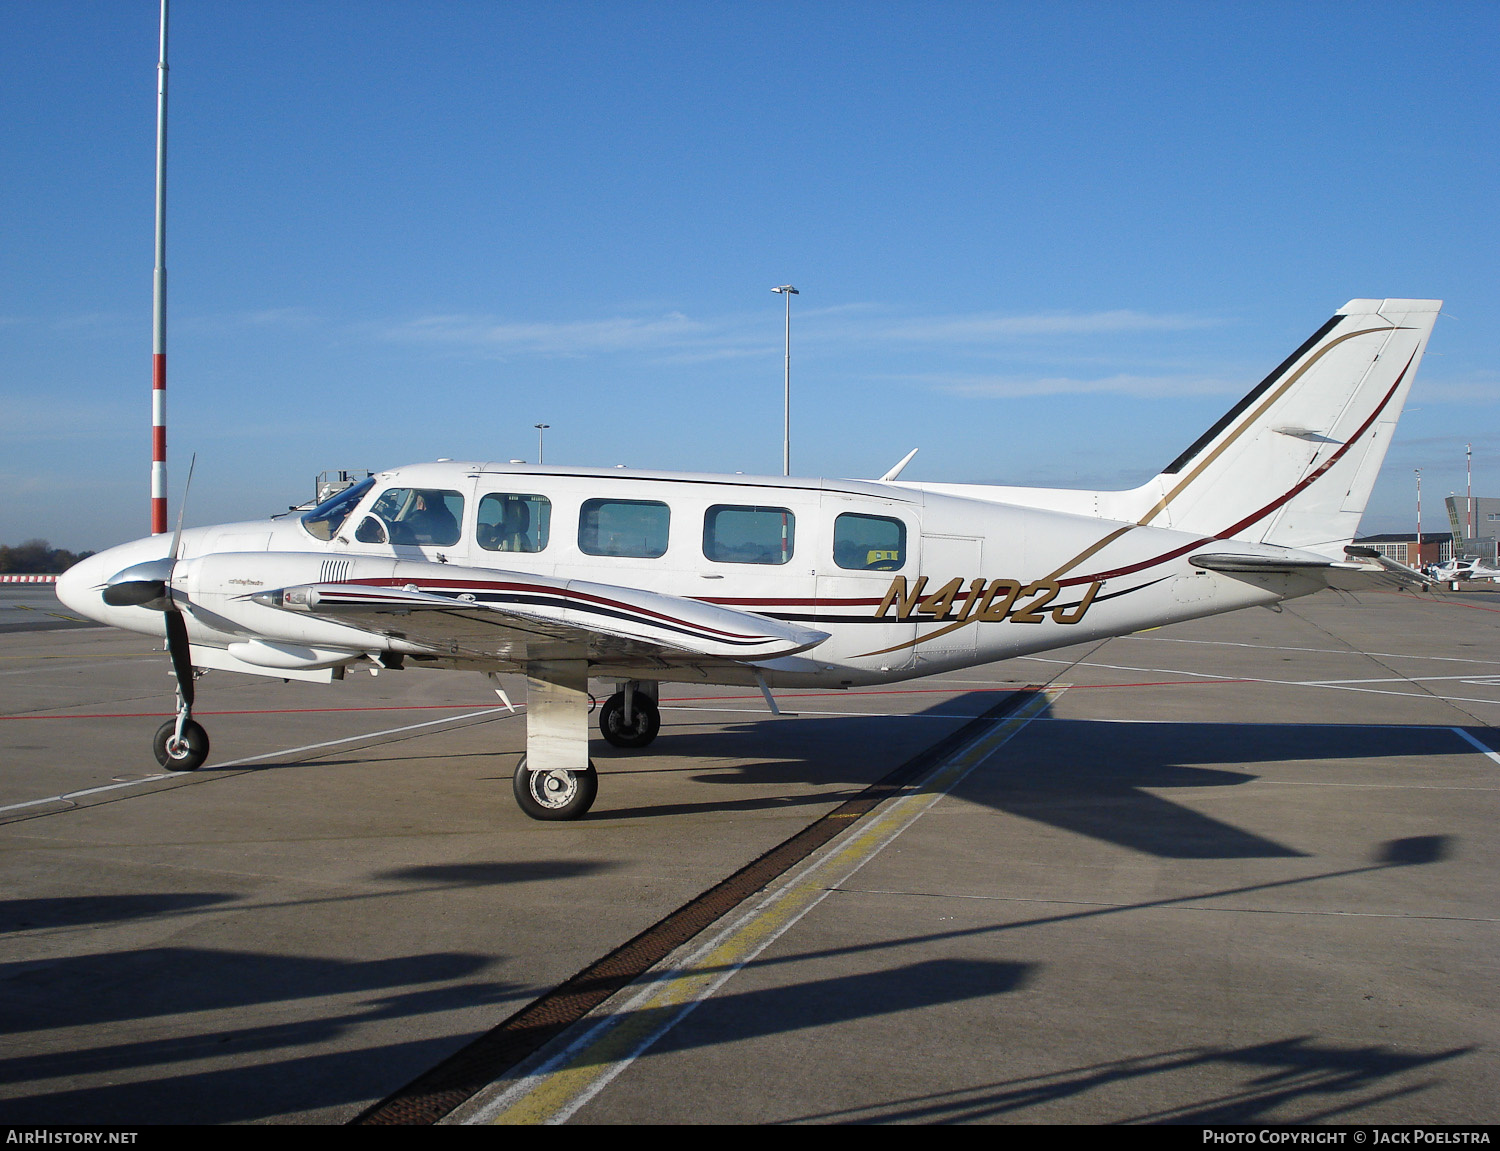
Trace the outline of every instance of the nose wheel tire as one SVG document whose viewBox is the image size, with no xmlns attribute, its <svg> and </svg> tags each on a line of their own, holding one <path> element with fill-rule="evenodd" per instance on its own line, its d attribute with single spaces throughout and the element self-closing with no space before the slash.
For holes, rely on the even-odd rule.
<svg viewBox="0 0 1500 1151">
<path fill-rule="evenodd" d="M 616 692 L 601 706 L 599 721 L 601 735 L 613 746 L 624 748 L 643 748 L 656 738 L 661 726 L 660 712 L 655 702 L 643 692 L 637 692 L 633 698 L 631 722 L 627 724 L 624 718 L 624 693 Z"/>
<path fill-rule="evenodd" d="M 154 737 L 153 744 L 156 759 L 161 766 L 172 771 L 192 771 L 198 769 L 207 759 L 210 748 L 209 738 L 203 727 L 194 721 L 188 720 L 183 727 L 183 736 L 181 741 L 176 740 L 176 720 L 170 720 L 159 728 Z"/>
<path fill-rule="evenodd" d="M 544 821 L 563 821 L 581 818 L 590 809 L 597 795 L 597 774 L 591 759 L 586 771 L 555 770 L 551 771 L 531 771 L 527 766 L 527 757 L 523 755 L 516 767 L 513 782 L 514 797 L 522 811 L 531 818 Z"/>
</svg>

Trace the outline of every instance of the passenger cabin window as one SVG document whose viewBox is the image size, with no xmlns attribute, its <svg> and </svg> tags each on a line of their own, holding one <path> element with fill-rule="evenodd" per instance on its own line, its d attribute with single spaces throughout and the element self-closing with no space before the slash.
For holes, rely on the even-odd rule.
<svg viewBox="0 0 1500 1151">
<path fill-rule="evenodd" d="M 546 496 L 521 494 L 487 494 L 481 500 L 477 517 L 476 540 L 482 548 L 491 551 L 533 553 L 542 551 L 547 545 L 550 532 L 550 501 Z"/>
<path fill-rule="evenodd" d="M 577 545 L 586 555 L 645 558 L 659 558 L 667 550 L 670 515 L 668 505 L 657 501 L 595 499 L 584 502 L 581 509 Z"/>
<path fill-rule="evenodd" d="M 319 540 L 328 541 L 334 537 L 365 494 L 374 486 L 375 479 L 368 478 L 333 495 L 302 516 L 301 523 L 308 532 Z"/>
<path fill-rule="evenodd" d="M 714 505 L 708 509 L 704 519 L 703 552 L 706 558 L 715 562 L 782 565 L 790 560 L 794 546 L 795 517 L 789 509 L 773 507 Z"/>
<path fill-rule="evenodd" d="M 906 562 L 906 528 L 901 521 L 893 518 L 847 513 L 838 516 L 835 522 L 833 555 L 836 565 L 843 569 L 886 571 L 899 569 Z"/>
<path fill-rule="evenodd" d="M 359 542 L 372 543 L 388 542 L 395 545 L 452 546 L 458 542 L 464 510 L 464 498 L 459 492 L 447 490 L 393 488 L 384 491 L 356 530 L 356 538 Z"/>
</svg>

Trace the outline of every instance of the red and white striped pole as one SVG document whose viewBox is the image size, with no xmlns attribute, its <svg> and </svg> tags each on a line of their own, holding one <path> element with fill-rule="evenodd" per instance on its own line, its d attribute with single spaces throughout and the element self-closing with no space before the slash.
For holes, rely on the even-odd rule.
<svg viewBox="0 0 1500 1151">
<path fill-rule="evenodd" d="M 155 264 L 153 280 L 152 435 L 151 498 L 151 530 L 153 534 L 164 534 L 167 530 L 166 417 L 166 310 L 165 217 L 166 170 L 168 0 L 160 0 L 160 43 L 158 71 L 155 246 Z"/>
<path fill-rule="evenodd" d="M 1472 545 L 1474 534 L 1473 516 L 1474 508 L 1472 492 L 1472 444 L 1466 444 L 1466 465 L 1467 487 L 1466 499 L 1467 505 L 1466 548 Z"/>
</svg>

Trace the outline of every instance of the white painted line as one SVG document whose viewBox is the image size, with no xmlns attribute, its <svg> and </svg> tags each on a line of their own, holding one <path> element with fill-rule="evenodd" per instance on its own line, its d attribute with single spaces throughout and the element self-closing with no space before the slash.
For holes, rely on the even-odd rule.
<svg viewBox="0 0 1500 1151">
<path fill-rule="evenodd" d="M 783 716 L 787 718 L 814 716 L 891 719 L 956 719 L 967 720 L 975 718 L 972 714 L 900 713 L 815 710 L 800 707 L 796 713 L 784 712 Z M 664 712 L 669 711 L 695 712 L 721 714 L 751 714 L 769 719 L 774 717 L 764 707 L 752 708 L 735 708 L 712 706 L 661 705 L 659 709 Z"/>
<path fill-rule="evenodd" d="M 461 1120 L 466 1124 L 561 1124 L 575 1114 L 675 1025 L 891 843 L 933 805 L 1062 694 L 1067 685 L 1059 684 L 1036 694 L 1018 710 L 951 755 L 909 793 L 883 806 L 865 823 L 856 825 L 851 837 L 818 854 L 802 870 L 706 941 L 687 945 L 576 1026 L 577 1038 L 565 1038 L 495 1097 Z"/>
<path fill-rule="evenodd" d="M 1493 679 L 1474 678 L 1474 672 L 1460 674 L 1439 676 L 1400 676 L 1346 679 L 1324 679 L 1295 681 L 1300 684 L 1308 686 L 1331 686 L 1347 684 L 1401 683 L 1405 682 L 1412 683 L 1434 681 L 1454 681 L 1481 686 L 1500 686 L 1500 682 Z"/>
<path fill-rule="evenodd" d="M 221 770 L 284 756 L 301 754 L 308 751 L 387 736 L 455 722 L 474 717 L 504 713 L 504 708 L 495 707 L 410 725 L 289 748 L 212 765 L 213 770 Z M 51 803 L 67 803 L 77 798 L 170 778 L 186 778 L 190 773 L 169 772 L 147 776 L 138 779 L 75 791 L 0 807 L 0 814 Z"/>
<path fill-rule="evenodd" d="M 486 715 L 509 714 L 503 707 L 491 707 L 480 710 L 385 730 L 320 742 L 244 758 L 216 765 L 219 769 L 234 767 L 287 755 L 293 755 L 318 749 L 417 730 Z"/>
<path fill-rule="evenodd" d="M 1240 908 L 1181 903 L 1151 905 L 1151 911 L 1185 912 L 1244 915 L 1320 916 L 1491 923 L 1500 922 L 1500 918 L 1491 917 L 1314 909 L 1262 908 Z M 843 893 L 926 899 L 961 900 L 1129 910 L 1138 909 L 1140 904 L 1045 898 L 900 890 L 841 888 Z"/>
<path fill-rule="evenodd" d="M 1500 706 L 1500 699 L 1469 697 L 1453 697 L 1424 692 L 1403 692 L 1351 686 L 1347 684 L 1324 681 L 1292 681 L 1189 671 L 1178 669 L 1164 669 L 1059 659 L 1034 656 L 1021 656 L 1016 659 L 1075 667 L 1090 667 L 1160 675 L 1178 675 L 1195 679 L 1261 684 L 1292 687 L 1311 687 L 1400 697 L 1420 700 L 1457 703 L 1476 703 Z M 1397 682 L 1416 682 L 1414 679 Z M 1089 685 L 1104 687 L 1111 685 Z"/>
<path fill-rule="evenodd" d="M 13 668 L 0 670 L 0 675 L 6 676 L 29 675 L 34 676 L 42 673 L 91 669 L 122 664 L 160 663 L 165 665 L 168 661 L 164 658 L 143 659 L 126 657 L 105 659 L 95 663 L 47 664 L 37 668 Z"/>
<path fill-rule="evenodd" d="M 9 812 L 51 803 L 68 802 L 76 798 L 119 789 L 168 778 L 177 773 L 163 773 L 143 777 L 139 779 L 75 791 L 41 799 L 32 800 L 0 807 L 0 813 Z"/>
<path fill-rule="evenodd" d="M 1463 729 L 1458 727 L 1454 727 L 1449 729 L 1490 759 L 1496 763 L 1500 763 L 1500 754 L 1486 746 Z"/>
<path fill-rule="evenodd" d="M 1134 634 L 1115 637 L 1116 641 L 1125 639 L 1209 646 L 1224 646 L 1260 650 L 1375 657 L 1380 658 L 1408 659 L 1453 662 L 1491 664 L 1495 661 L 1460 657 L 1419 655 L 1408 652 L 1396 653 L 1365 652 L 1352 649 L 1320 649 L 1300 647 L 1254 644 L 1228 641 L 1213 641 L 1151 636 Z"/>
</svg>

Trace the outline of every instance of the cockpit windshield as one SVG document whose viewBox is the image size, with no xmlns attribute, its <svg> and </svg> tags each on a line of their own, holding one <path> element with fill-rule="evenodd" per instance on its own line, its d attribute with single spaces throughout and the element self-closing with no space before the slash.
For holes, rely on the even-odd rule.
<svg viewBox="0 0 1500 1151">
<path fill-rule="evenodd" d="M 335 494 L 301 517 L 302 526 L 316 538 L 324 541 L 331 540 L 366 493 L 374 486 L 375 481 L 372 476 Z"/>
</svg>

